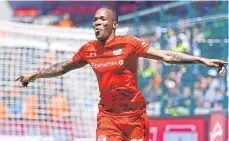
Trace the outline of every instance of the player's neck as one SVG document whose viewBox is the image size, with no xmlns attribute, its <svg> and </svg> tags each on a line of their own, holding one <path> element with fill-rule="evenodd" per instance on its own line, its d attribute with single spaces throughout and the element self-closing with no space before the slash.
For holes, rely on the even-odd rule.
<svg viewBox="0 0 229 141">
<path fill-rule="evenodd" d="M 101 46 L 103 46 L 114 38 L 115 38 L 116 34 L 115 36 L 115 32 L 113 32 L 109 37 L 107 40 L 101 40 L 103 41 L 99 40 L 98 41 Z"/>
</svg>

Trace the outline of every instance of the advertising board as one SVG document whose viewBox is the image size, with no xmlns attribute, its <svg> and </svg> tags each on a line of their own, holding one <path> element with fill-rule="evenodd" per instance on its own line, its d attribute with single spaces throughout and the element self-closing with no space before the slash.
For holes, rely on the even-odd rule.
<svg viewBox="0 0 229 141">
<path fill-rule="evenodd" d="M 151 141 L 206 141 L 207 137 L 206 136 L 206 121 L 205 117 L 193 117 L 181 118 L 177 117 L 175 118 L 171 118 L 167 117 L 169 118 L 154 118 L 150 119 L 150 137 Z"/>
</svg>

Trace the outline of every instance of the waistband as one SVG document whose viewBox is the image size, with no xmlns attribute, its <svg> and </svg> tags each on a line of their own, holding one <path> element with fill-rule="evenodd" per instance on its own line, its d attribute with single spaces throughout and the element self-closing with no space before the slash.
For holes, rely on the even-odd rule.
<svg viewBox="0 0 229 141">
<path fill-rule="evenodd" d="M 108 112 L 99 107 L 99 113 L 98 114 L 102 113 L 110 116 L 135 116 L 140 115 L 144 113 L 146 113 L 146 109 L 143 109 L 139 110 L 139 109 L 133 112 L 132 111 L 130 112 L 114 113 Z"/>
</svg>

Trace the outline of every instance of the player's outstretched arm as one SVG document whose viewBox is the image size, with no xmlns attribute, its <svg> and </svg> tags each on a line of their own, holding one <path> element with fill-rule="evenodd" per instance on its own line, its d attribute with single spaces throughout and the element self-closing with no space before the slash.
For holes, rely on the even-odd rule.
<svg viewBox="0 0 229 141">
<path fill-rule="evenodd" d="M 160 50 L 152 47 L 148 49 L 146 54 L 145 57 L 147 58 L 161 60 L 167 63 L 174 64 L 191 64 L 195 63 L 204 64 L 209 67 L 214 67 L 218 68 L 219 72 L 220 73 L 224 73 L 225 69 L 224 65 L 229 63 L 229 62 L 217 59 L 209 59 L 195 56 L 189 55 L 175 51 L 169 50 Z"/>
<path fill-rule="evenodd" d="M 31 73 L 27 74 L 23 74 L 14 81 L 19 81 L 21 82 L 23 87 L 27 86 L 29 82 L 32 82 L 36 80 L 36 79 L 43 78 L 49 78 L 59 76 L 64 74 L 74 69 L 75 69 L 85 66 L 83 65 L 87 65 L 83 62 L 73 62 L 72 58 L 69 59 L 69 60 L 62 62 L 57 63 L 49 67 L 36 72 Z"/>
</svg>

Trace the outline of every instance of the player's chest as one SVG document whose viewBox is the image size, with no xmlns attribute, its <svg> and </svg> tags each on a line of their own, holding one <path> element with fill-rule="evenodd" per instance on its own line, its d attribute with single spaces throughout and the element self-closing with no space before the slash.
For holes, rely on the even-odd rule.
<svg viewBox="0 0 229 141">
<path fill-rule="evenodd" d="M 96 73 L 100 73 L 110 71 L 120 71 L 124 68 L 127 63 L 129 56 L 131 56 L 133 54 L 133 50 L 130 48 L 120 46 L 120 47 L 111 48 L 99 50 L 88 50 L 87 53 L 87 61 L 91 66 Z"/>
</svg>

